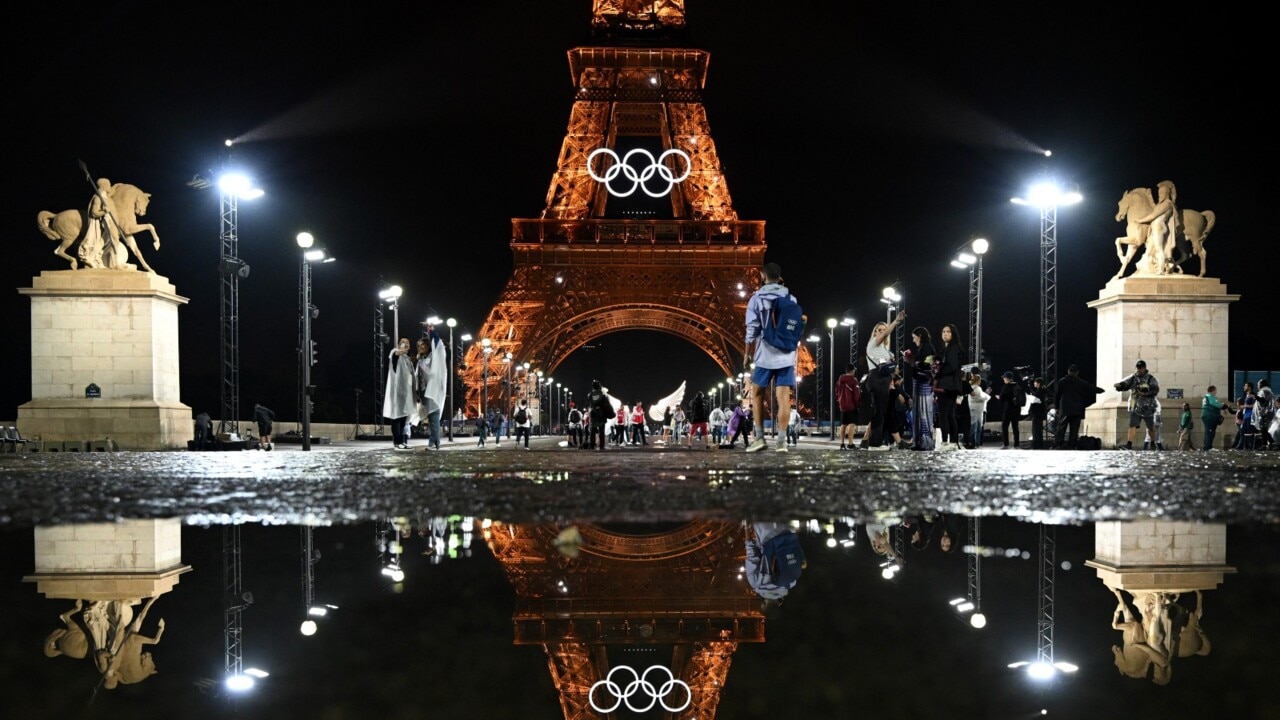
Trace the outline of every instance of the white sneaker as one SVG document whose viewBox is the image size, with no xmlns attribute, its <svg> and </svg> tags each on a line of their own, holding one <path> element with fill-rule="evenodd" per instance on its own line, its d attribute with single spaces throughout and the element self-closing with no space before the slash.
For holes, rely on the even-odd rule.
<svg viewBox="0 0 1280 720">
<path fill-rule="evenodd" d="M 785 453 L 789 452 L 789 447 L 785 444 L 775 448 L 775 451 L 781 453 Z"/>
<path fill-rule="evenodd" d="M 754 440 L 751 445 L 746 448 L 746 452 L 751 453 L 766 450 L 768 446 L 767 441 L 763 439 Z"/>
<path fill-rule="evenodd" d="M 867 451 L 880 452 L 888 451 L 892 449 L 891 446 L 882 444 L 865 448 Z"/>
</svg>

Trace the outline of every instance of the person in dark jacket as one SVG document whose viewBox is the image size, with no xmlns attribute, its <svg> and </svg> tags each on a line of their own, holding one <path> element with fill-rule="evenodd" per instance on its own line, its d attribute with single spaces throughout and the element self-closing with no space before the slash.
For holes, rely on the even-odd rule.
<svg viewBox="0 0 1280 720">
<path fill-rule="evenodd" d="M 260 404 L 255 404 L 254 408 L 253 417 L 254 421 L 258 427 L 259 433 L 259 448 L 268 451 L 273 449 L 272 438 L 273 422 L 275 418 L 275 413 L 270 409 Z"/>
<path fill-rule="evenodd" d="M 607 395 L 603 390 L 599 380 L 593 380 L 592 389 L 589 395 L 589 418 L 590 422 L 587 445 L 587 449 L 597 449 L 601 451 L 606 449 L 605 425 L 614 411 Z M 598 448 L 595 446 L 598 440 Z"/>
<path fill-rule="evenodd" d="M 1073 364 L 1068 367 L 1067 375 L 1058 380 L 1054 396 L 1054 404 L 1057 410 L 1057 428 L 1054 444 L 1056 448 L 1076 448 L 1080 424 L 1085 414 L 1086 408 L 1094 403 L 1098 394 L 1103 392 L 1102 388 L 1095 386 L 1079 377 L 1079 367 Z"/>
<path fill-rule="evenodd" d="M 1009 430 L 1012 425 L 1013 437 L 1012 449 L 1017 449 L 1020 444 L 1020 433 L 1019 422 L 1025 394 L 1012 371 L 1005 371 L 1002 376 L 1003 385 L 998 394 L 1002 409 L 1001 428 L 1003 443 L 1002 449 L 1010 449 L 1009 438 Z"/>
<path fill-rule="evenodd" d="M 1045 449 L 1044 434 L 1044 428 L 1048 413 L 1048 392 L 1041 377 L 1034 377 L 1032 383 L 1029 394 L 1038 400 L 1029 407 L 1029 414 L 1031 418 L 1032 442 L 1032 449 Z"/>
<path fill-rule="evenodd" d="M 912 383 L 913 422 L 912 433 L 914 450 L 934 450 L 935 401 L 932 383 L 933 376 L 932 369 L 937 353 L 927 329 L 923 327 L 917 327 L 912 330 L 913 347 L 909 350 L 910 379 Z"/>
<path fill-rule="evenodd" d="M 943 446 L 939 449 L 952 450 L 961 450 L 961 427 L 957 413 L 958 400 L 962 391 L 967 393 L 968 389 L 963 379 L 962 358 L 964 350 L 960 340 L 958 330 L 954 324 L 947 324 L 941 330 L 940 337 L 942 344 L 938 374 L 935 379 L 938 388 L 942 392 L 936 394 L 936 399 Z"/>
<path fill-rule="evenodd" d="M 689 417 L 690 427 L 689 444 L 692 448 L 692 442 L 694 438 L 700 435 L 702 439 L 704 449 L 710 449 L 708 438 L 710 434 L 709 422 L 710 414 L 707 401 L 703 392 L 698 390 L 691 404 L 691 409 Z"/>
</svg>

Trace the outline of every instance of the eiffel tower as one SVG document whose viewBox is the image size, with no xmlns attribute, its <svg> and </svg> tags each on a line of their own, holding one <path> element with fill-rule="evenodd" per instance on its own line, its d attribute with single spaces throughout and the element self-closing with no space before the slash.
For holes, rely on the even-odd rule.
<svg viewBox="0 0 1280 720">
<path fill-rule="evenodd" d="M 679 44 L 685 28 L 684 0 L 593 0 L 592 45 L 572 48 L 567 54 L 575 91 L 568 126 L 540 218 L 512 220 L 513 272 L 465 357 L 466 408 L 471 415 L 519 392 L 536 404 L 534 369 L 550 375 L 569 354 L 600 336 L 619 331 L 645 329 L 679 336 L 706 352 L 730 378 L 742 367 L 746 302 L 758 284 L 766 249 L 764 221 L 740 219 L 734 210 L 702 100 L 710 53 Z M 650 182 L 629 186 L 625 174 L 606 184 L 597 180 L 608 166 L 591 153 L 608 148 L 620 159 L 639 147 L 656 159 Z M 797 377 L 811 375 L 816 364 L 802 343 L 797 360 Z M 688 175 L 655 201 L 651 195 L 664 189 L 660 164 L 670 178 Z M 501 393 L 504 380 L 511 384 L 508 396 Z M 688 164 L 668 151 L 683 151 Z"/>
<path fill-rule="evenodd" d="M 697 521 L 658 531 L 632 535 L 601 526 L 578 525 L 583 544 L 573 553 L 557 545 L 559 528 L 553 525 L 510 525 L 496 521 L 482 531 L 486 542 L 502 565 L 517 595 L 513 622 L 515 645 L 542 645 L 566 720 L 615 716 L 604 711 L 621 701 L 604 686 L 591 689 L 615 667 L 624 666 L 642 674 L 655 663 L 670 668 L 673 677 L 688 685 L 688 693 L 674 684 L 663 694 L 661 690 L 668 676 L 654 672 L 647 678 L 659 692 L 665 719 L 714 719 L 734 653 L 739 643 L 765 641 L 765 621 L 760 602 L 738 571 L 744 561 L 745 534 L 740 523 Z M 631 700 L 635 706 L 647 706 L 653 698 L 641 692 Z M 612 678 L 624 688 L 633 679 L 625 671 Z"/>
</svg>

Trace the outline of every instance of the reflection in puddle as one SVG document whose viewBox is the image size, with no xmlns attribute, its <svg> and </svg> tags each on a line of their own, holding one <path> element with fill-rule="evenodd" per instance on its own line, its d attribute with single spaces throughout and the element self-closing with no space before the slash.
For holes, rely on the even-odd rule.
<svg viewBox="0 0 1280 720">
<path fill-rule="evenodd" d="M 57 526 L 8 532 L 6 567 L 29 584 L 11 583 L 5 601 L 22 620 L 6 638 L 31 664 L 43 652 L 50 657 L 24 686 L 3 688 L 30 717 L 56 714 L 90 702 L 99 716 L 155 714 L 179 701 L 192 717 L 324 715 L 327 710 L 393 715 L 407 693 L 439 712 L 506 717 L 725 717 L 775 717 L 769 682 L 795 687 L 796 716 L 836 716 L 850 702 L 891 717 L 920 703 L 961 716 L 1106 715 L 1115 704 L 1143 703 L 1137 717 L 1176 717 L 1204 704 L 1206 689 L 1231 681 L 1235 693 L 1223 704 L 1255 710 L 1266 705 L 1267 681 L 1238 667 L 1244 651 L 1251 667 L 1269 667 L 1276 652 L 1252 637 L 1275 633 L 1265 588 L 1277 582 L 1265 549 L 1275 545 L 1273 528 L 1238 528 L 1229 557 L 1226 525 L 1153 521 L 1055 527 L 925 512 L 901 517 L 799 519 L 787 524 L 700 520 L 645 523 L 521 524 L 462 516 L 396 515 L 377 523 L 329 526 L 183 526 L 176 520 Z M 127 700 L 97 690 L 134 686 Z"/>
</svg>

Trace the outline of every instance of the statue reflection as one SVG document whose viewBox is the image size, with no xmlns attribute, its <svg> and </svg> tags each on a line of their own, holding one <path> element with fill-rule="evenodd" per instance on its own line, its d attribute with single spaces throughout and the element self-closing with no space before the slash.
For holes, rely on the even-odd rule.
<svg viewBox="0 0 1280 720">
<path fill-rule="evenodd" d="M 763 548 L 770 538 L 791 530 L 719 521 L 699 521 L 663 526 L 557 525 L 514 525 L 494 521 L 484 526 L 483 537 L 502 566 L 515 591 L 514 644 L 543 646 L 565 718 L 591 718 L 619 701 L 610 695 L 610 671 L 629 665 L 631 657 L 645 657 L 644 666 L 630 668 L 642 676 L 654 656 L 671 671 L 672 681 L 650 679 L 655 697 L 673 718 L 714 718 L 733 655 L 739 644 L 765 641 L 765 615 L 760 596 L 783 595 L 795 586 L 794 577 L 777 570 L 777 578 L 757 578 L 767 590 L 759 594 L 743 574 L 751 542 L 758 544 L 758 565 L 765 565 Z"/>
<path fill-rule="evenodd" d="M 37 584 L 37 590 L 49 598 L 75 600 L 72 608 L 58 616 L 62 624 L 47 636 L 43 649 L 45 656 L 91 660 L 99 676 L 101 687 L 111 690 L 122 684 L 139 683 L 157 672 L 152 654 L 142 649 L 160 642 L 166 625 L 161 618 L 153 635 L 143 634 L 144 623 L 158 596 L 172 590 L 181 575 L 192 568 L 181 563 L 180 520 L 167 520 L 147 520 L 40 527 L 35 528 L 35 572 L 23 580 Z"/>
<path fill-rule="evenodd" d="M 148 598 L 140 613 L 134 619 L 132 607 L 140 603 L 140 599 L 93 601 L 85 609 L 83 600 L 77 599 L 73 608 L 59 616 L 64 626 L 54 630 L 45 640 L 44 653 L 48 658 L 63 655 L 77 659 L 83 659 L 90 655 L 106 689 L 113 689 L 119 684 L 138 683 L 157 672 L 151 653 L 142 651 L 143 646 L 156 644 L 161 640 L 165 626 L 164 620 L 160 618 L 155 636 L 148 637 L 141 633 L 142 624 L 156 598 Z"/>
<path fill-rule="evenodd" d="M 1087 562 L 1118 600 L 1111 626 L 1122 633 L 1122 645 L 1112 647 L 1116 668 L 1125 676 L 1150 680 L 1163 686 L 1171 681 L 1173 659 L 1210 654 L 1210 641 L 1200 624 L 1204 611 L 1204 590 L 1213 590 L 1236 568 L 1226 565 L 1226 525 L 1157 521 L 1143 521 L 1130 523 L 1108 522 L 1095 525 L 1095 559 Z M 1183 597 L 1194 592 L 1194 608 L 1185 607 Z M 1132 599 L 1132 607 L 1124 595 L 1126 591 Z"/>
</svg>

